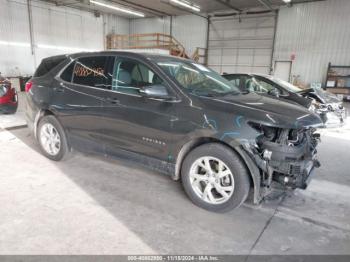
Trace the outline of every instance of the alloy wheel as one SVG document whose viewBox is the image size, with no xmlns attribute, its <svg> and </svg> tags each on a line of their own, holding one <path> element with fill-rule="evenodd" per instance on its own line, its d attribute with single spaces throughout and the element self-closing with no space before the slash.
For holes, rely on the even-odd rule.
<svg viewBox="0 0 350 262">
<path fill-rule="evenodd" d="M 192 165 L 190 169 L 190 180 L 191 186 L 196 195 L 206 202 L 212 204 L 222 204 L 228 201 L 231 197 L 234 191 L 234 180 L 233 175 L 231 171 L 224 162 L 214 157 L 209 156 L 205 156 L 196 160 Z"/>
<path fill-rule="evenodd" d="M 59 134 L 57 130 L 53 125 L 49 123 L 45 123 L 42 127 L 40 131 L 40 141 L 43 148 L 48 154 L 54 156 L 58 154 L 60 150 L 61 146 L 61 139 Z"/>
</svg>

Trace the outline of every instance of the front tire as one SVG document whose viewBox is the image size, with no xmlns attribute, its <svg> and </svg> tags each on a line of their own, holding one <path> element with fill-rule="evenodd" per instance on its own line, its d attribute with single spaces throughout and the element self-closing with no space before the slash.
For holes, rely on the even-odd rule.
<svg viewBox="0 0 350 262">
<path fill-rule="evenodd" d="M 246 199 L 248 195 L 250 187 L 250 181 L 248 172 L 244 164 L 238 155 L 231 149 L 223 145 L 216 143 L 211 143 L 197 147 L 186 156 L 182 166 L 181 173 L 182 183 L 185 191 L 194 204 L 209 211 L 218 212 L 226 212 L 240 206 Z"/>
<path fill-rule="evenodd" d="M 59 161 L 64 159 L 67 155 L 69 151 L 67 140 L 65 133 L 62 127 L 56 118 L 51 115 L 49 115 L 42 118 L 39 123 L 37 133 L 37 139 L 41 150 L 44 155 L 48 158 L 55 161 Z"/>
</svg>

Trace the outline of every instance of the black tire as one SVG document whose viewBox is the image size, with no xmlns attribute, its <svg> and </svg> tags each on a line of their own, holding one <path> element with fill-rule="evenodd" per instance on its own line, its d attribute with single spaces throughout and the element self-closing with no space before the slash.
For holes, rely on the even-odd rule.
<svg viewBox="0 0 350 262">
<path fill-rule="evenodd" d="M 202 145 L 196 148 L 187 155 L 182 165 L 181 174 L 182 183 L 185 191 L 194 204 L 209 211 L 223 213 L 239 207 L 247 199 L 250 188 L 250 180 L 248 172 L 244 164 L 238 155 L 233 150 L 226 146 L 216 143 L 211 143 Z M 190 170 L 193 163 L 198 159 L 206 156 L 215 157 L 223 162 L 230 170 L 233 176 L 234 182 L 234 189 L 230 198 L 225 202 L 221 204 L 212 204 L 205 201 L 196 194 L 191 185 L 190 178 Z"/>
<path fill-rule="evenodd" d="M 38 125 L 37 132 L 37 140 L 39 144 L 41 150 L 44 155 L 48 158 L 55 161 L 61 161 L 66 159 L 68 155 L 69 151 L 69 149 L 66 135 L 61 125 L 57 119 L 52 115 L 47 115 L 49 116 L 44 116 L 40 121 Z M 60 144 L 60 148 L 59 152 L 55 155 L 52 155 L 47 152 L 46 151 L 41 143 L 40 134 L 42 128 L 45 123 L 50 123 L 56 129 L 59 134 L 61 142 Z"/>
</svg>

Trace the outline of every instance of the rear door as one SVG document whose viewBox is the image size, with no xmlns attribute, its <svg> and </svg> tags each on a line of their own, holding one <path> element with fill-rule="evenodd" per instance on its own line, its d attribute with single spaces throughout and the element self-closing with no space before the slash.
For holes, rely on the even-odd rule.
<svg viewBox="0 0 350 262">
<path fill-rule="evenodd" d="M 105 92 L 111 85 L 111 77 L 107 74 L 106 69 L 110 60 L 109 56 L 92 56 L 79 58 L 72 62 L 62 73 L 53 86 L 53 94 L 52 98 L 55 110 L 59 112 L 59 119 L 65 128 L 69 136 L 70 143 L 75 147 L 85 151 L 104 151 L 103 140 L 103 130 L 101 127 L 101 123 L 104 112 L 102 107 Z"/>
</svg>

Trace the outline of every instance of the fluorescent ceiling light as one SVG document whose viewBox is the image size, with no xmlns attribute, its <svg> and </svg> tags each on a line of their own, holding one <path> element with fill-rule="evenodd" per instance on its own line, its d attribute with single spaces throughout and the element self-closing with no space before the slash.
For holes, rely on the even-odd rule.
<svg viewBox="0 0 350 262">
<path fill-rule="evenodd" d="M 90 52 L 97 51 L 99 50 L 93 49 L 79 48 L 75 47 L 61 46 L 52 45 L 42 44 L 38 44 L 34 47 L 45 49 L 61 50 L 66 51 L 73 51 L 80 52 L 85 51 Z M 30 43 L 20 42 L 16 42 L 4 41 L 0 40 L 0 45 L 8 46 L 23 47 L 30 47 Z"/>
<path fill-rule="evenodd" d="M 16 46 L 19 47 L 30 47 L 30 43 L 19 42 L 15 42 L 3 41 L 0 40 L 0 45 Z"/>
<path fill-rule="evenodd" d="M 283 2 L 288 3 L 292 2 L 290 1 L 292 0 L 283 0 Z"/>
<path fill-rule="evenodd" d="M 103 2 L 92 0 L 90 0 L 90 3 L 101 6 L 107 8 L 122 12 L 137 16 L 141 17 L 145 17 L 145 14 L 140 12 L 134 11 L 114 5 L 107 4 Z"/>
<path fill-rule="evenodd" d="M 43 44 L 38 44 L 37 46 L 38 48 L 49 49 L 57 50 L 68 51 L 75 51 L 79 52 L 84 51 L 89 51 L 93 52 L 98 50 L 88 49 L 74 47 L 62 46 L 51 45 Z"/>
<path fill-rule="evenodd" d="M 183 0 L 170 0 L 170 2 L 177 4 L 182 6 L 193 10 L 193 11 L 200 12 L 200 7 L 193 4 L 187 1 Z"/>
</svg>

